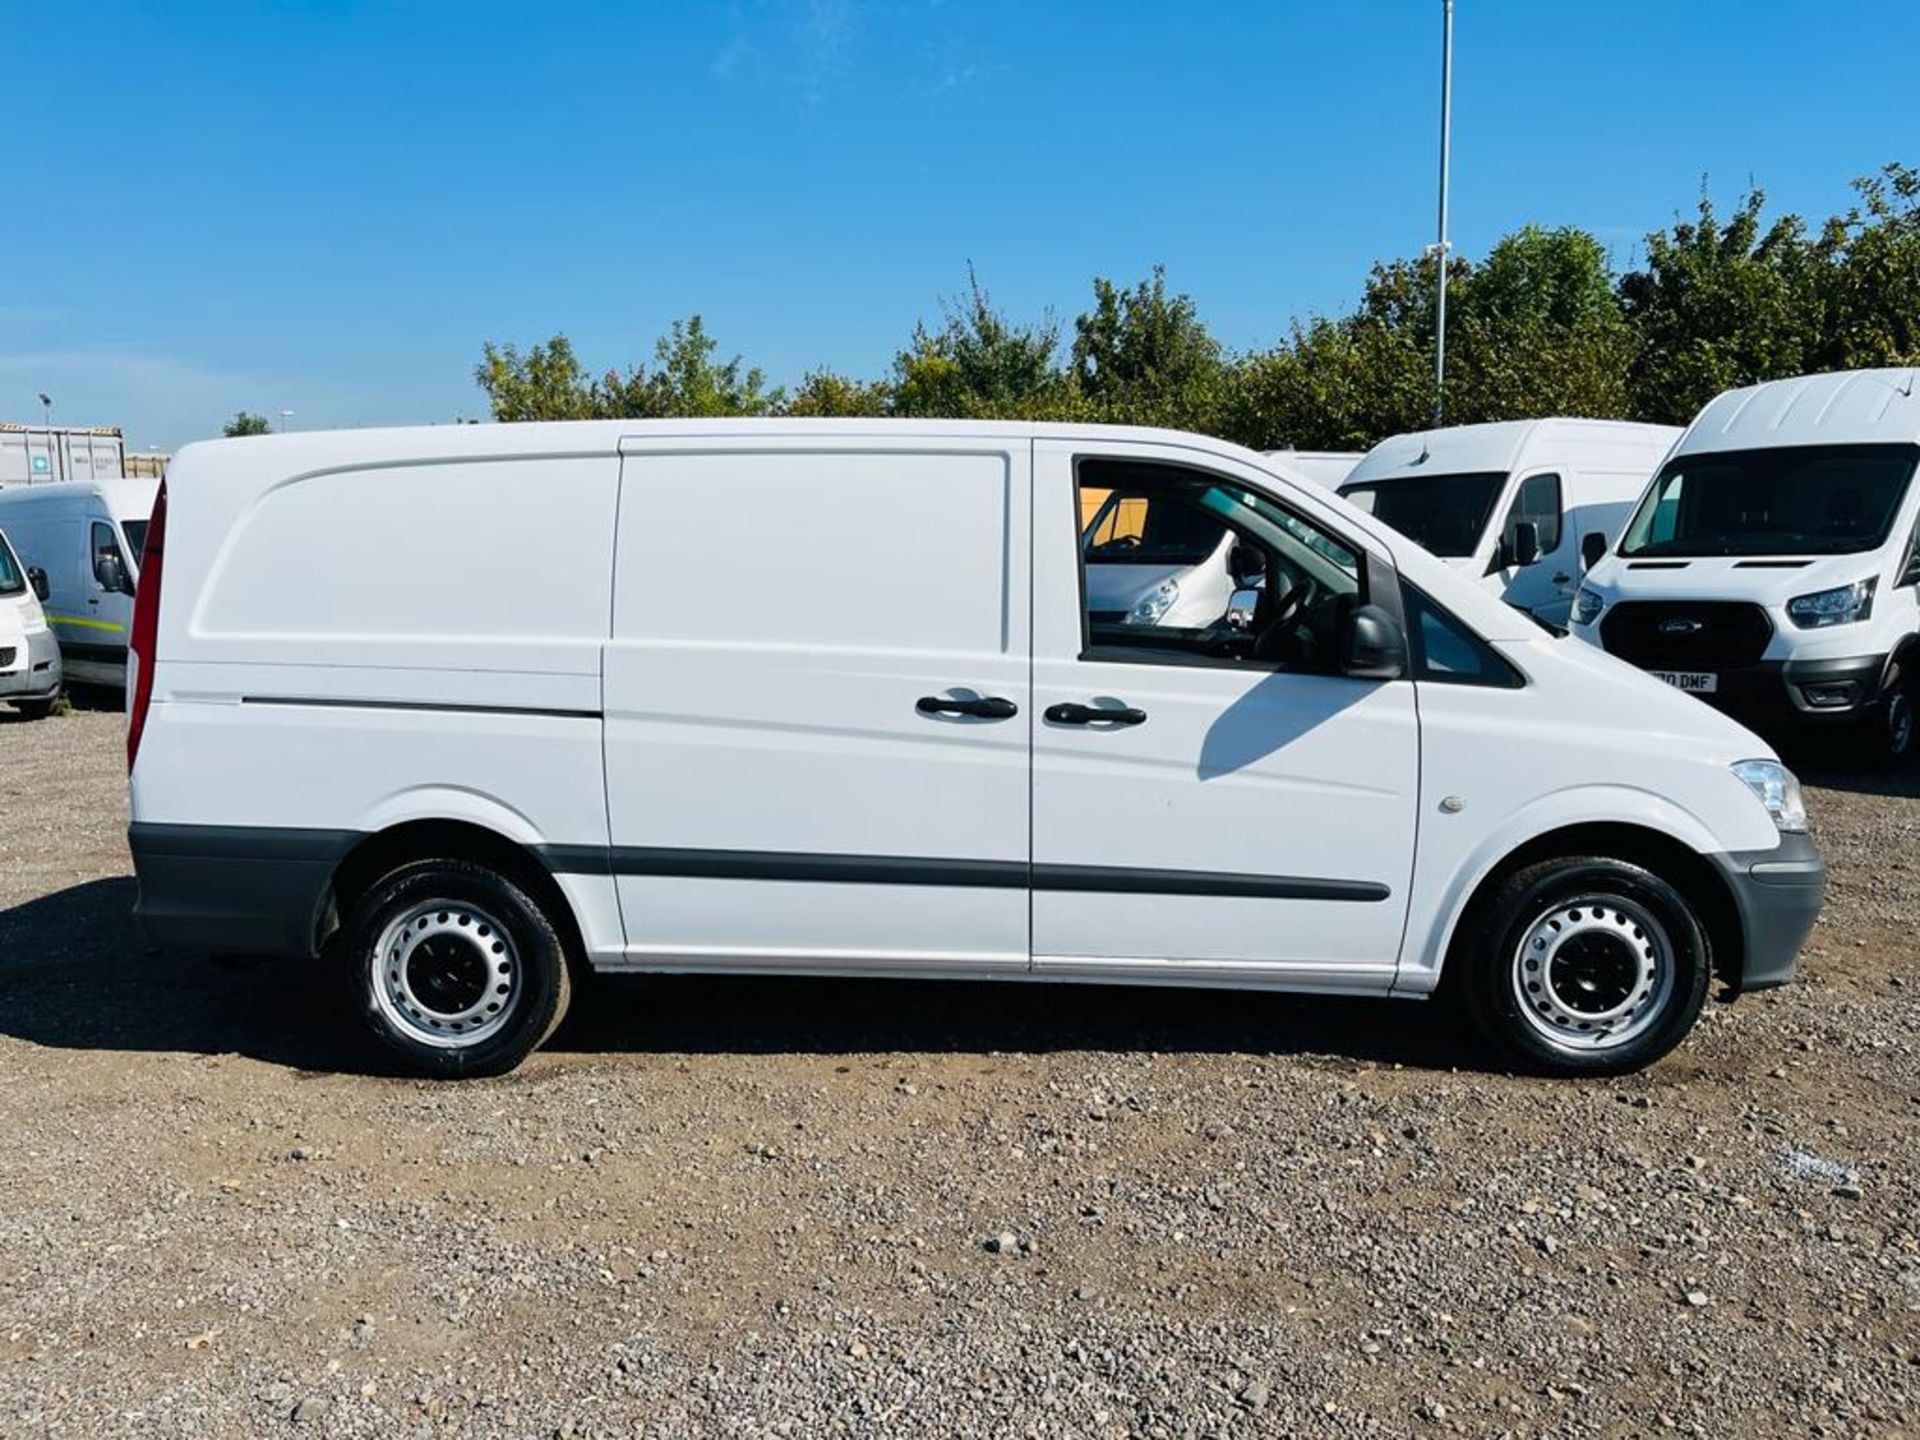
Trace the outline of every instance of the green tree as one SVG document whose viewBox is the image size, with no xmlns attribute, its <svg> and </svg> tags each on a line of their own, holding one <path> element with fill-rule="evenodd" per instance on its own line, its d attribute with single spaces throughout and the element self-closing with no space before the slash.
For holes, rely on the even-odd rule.
<svg viewBox="0 0 1920 1440">
<path fill-rule="evenodd" d="M 498 348 L 490 341 L 483 345 L 483 358 L 474 371 L 475 381 L 486 394 L 494 419 L 504 422 L 595 418 L 602 413 L 594 387 L 565 334 L 556 334 L 544 345 L 536 344 L 523 354 L 512 342 Z"/>
<path fill-rule="evenodd" d="M 229 438 L 265 434 L 271 431 L 271 425 L 266 417 L 253 412 L 239 411 L 223 425 L 223 435 Z"/>
<path fill-rule="evenodd" d="M 1877 174 L 1852 182 L 1860 201 L 1845 215 L 1829 220 L 1817 245 L 1823 263 L 1819 278 L 1821 297 L 1819 325 L 1809 357 L 1813 369 L 1835 369 L 1920 364 L 1920 171 L 1894 162 Z"/>
<path fill-rule="evenodd" d="M 1200 320 L 1189 295 L 1167 295 L 1164 267 L 1155 266 L 1150 277 L 1124 291 L 1102 276 L 1093 280 L 1094 307 L 1076 318 L 1071 360 L 1072 376 L 1090 413 L 1103 421 L 1203 430 L 1216 427 L 1224 398 L 1226 371 L 1221 348 Z"/>
<path fill-rule="evenodd" d="M 1078 413 L 1068 376 L 1055 365 L 1060 329 L 1050 316 L 1029 324 L 1014 323 L 994 309 L 970 265 L 966 297 L 943 304 L 943 321 L 936 330 L 917 324 L 909 347 L 896 356 L 893 374 L 893 406 L 896 414 L 923 417 L 1048 419 Z"/>
<path fill-rule="evenodd" d="M 1628 381 L 1634 356 L 1634 336 L 1621 311 L 1605 251 L 1595 237 L 1578 229 L 1528 226 L 1501 239 L 1467 275 L 1457 309 L 1457 330 L 1450 319 L 1447 417 L 1461 424 L 1555 414 L 1617 419 L 1629 413 Z"/>
<path fill-rule="evenodd" d="M 698 314 L 671 324 L 668 334 L 655 340 L 653 370 L 639 364 L 624 372 L 612 368 L 593 380 L 563 334 L 521 353 L 512 343 L 497 347 L 488 341 L 473 376 L 486 395 L 496 421 L 608 418 L 651 418 L 769 414 L 780 401 L 780 392 L 767 390 L 763 373 L 736 356 L 723 362 L 715 359 L 718 347 Z"/>
<path fill-rule="evenodd" d="M 1764 192 L 1753 190 L 1724 222 L 1708 196 L 1702 195 L 1695 218 L 1647 235 L 1644 267 L 1621 276 L 1617 293 L 1638 345 L 1629 378 L 1630 412 L 1639 419 L 1684 425 L 1713 396 L 1729 388 L 1806 371 L 1822 330 L 1819 297 L 1823 262 L 1798 216 L 1786 215 L 1764 222 Z"/>
<path fill-rule="evenodd" d="M 779 413 L 799 417 L 874 417 L 887 415 L 893 409 L 891 387 L 884 381 L 864 381 L 823 368 L 807 372 L 784 400 Z"/>
</svg>

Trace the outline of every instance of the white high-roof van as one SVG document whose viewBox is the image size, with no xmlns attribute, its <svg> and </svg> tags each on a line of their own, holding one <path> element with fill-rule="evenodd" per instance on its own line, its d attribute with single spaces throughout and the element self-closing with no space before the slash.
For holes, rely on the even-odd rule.
<svg viewBox="0 0 1920 1440">
<path fill-rule="evenodd" d="M 1611 545 L 1650 477 L 1682 431 L 1675 427 L 1602 420 L 1549 418 L 1451 427 L 1390 437 L 1370 450 L 1340 485 L 1340 494 L 1479 582 L 1491 593 L 1555 628 L 1565 630 L 1580 576 Z"/>
<path fill-rule="evenodd" d="M 1288 469 L 1325 488 L 1337 489 L 1364 457 L 1364 452 L 1275 450 L 1265 452 L 1269 458 L 1279 462 Z"/>
<path fill-rule="evenodd" d="M 176 457 L 152 524 L 134 621 L 128 744 L 139 918 L 162 944 L 319 957 L 348 977 L 371 1030 L 417 1068 L 440 1074 L 494 1073 L 514 1065 L 559 1023 L 572 968 L 1129 982 L 1426 997 L 1447 986 L 1509 1060 L 1565 1073 L 1609 1073 L 1651 1062 L 1688 1032 L 1714 975 L 1732 992 L 1786 981 L 1825 885 L 1795 781 L 1756 737 L 1596 649 L 1556 639 L 1378 521 L 1229 443 L 1157 430 L 1006 423 L 729 420 L 510 425 L 282 435 L 191 445 Z M 1125 489 L 1145 502 L 1215 517 L 1260 556 L 1263 579 L 1203 624 L 1141 627 L 1088 615 L 1079 492 Z"/>
<path fill-rule="evenodd" d="M 47 579 L 39 569 L 26 566 L 15 553 L 4 532 L 0 530 L 0 699 L 31 720 L 50 715 L 61 694 L 63 675 L 59 651 L 40 603 L 46 591 Z"/>
<path fill-rule="evenodd" d="M 8 532 L 23 563 L 44 573 L 49 587 L 44 607 L 60 648 L 68 681 L 116 686 L 124 685 L 128 636 L 145 532 L 161 482 L 151 479 L 111 479 L 9 487 L 0 491 L 0 528 Z"/>
<path fill-rule="evenodd" d="M 1650 486 L 1614 553 L 1590 572 L 1576 607 L 1574 633 L 1766 731 L 1819 728 L 1853 731 L 1883 763 L 1907 760 L 1916 750 L 1915 709 L 1920 683 L 1920 491 L 1912 482 L 1920 456 L 1920 406 L 1914 369 L 1886 369 L 1786 379 L 1723 393 L 1702 409 Z"/>
</svg>

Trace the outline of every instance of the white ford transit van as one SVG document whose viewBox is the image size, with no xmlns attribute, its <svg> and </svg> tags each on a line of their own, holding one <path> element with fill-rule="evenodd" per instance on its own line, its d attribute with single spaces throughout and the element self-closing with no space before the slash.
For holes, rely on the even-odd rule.
<svg viewBox="0 0 1920 1440">
<path fill-rule="evenodd" d="M 1489 592 L 1556 629 L 1566 630 L 1580 575 L 1611 545 L 1649 479 L 1681 433 L 1676 427 L 1598 420 L 1553 418 L 1452 427 L 1391 437 L 1370 450 L 1340 486 L 1340 494 L 1482 584 Z"/>
<path fill-rule="evenodd" d="M 1724 393 L 1702 410 L 1644 495 L 1614 554 L 1590 571 L 1576 607 L 1574 633 L 1767 732 L 1823 728 L 1856 734 L 1867 752 L 1888 764 L 1909 759 L 1916 749 L 1915 701 L 1920 689 L 1920 491 L 1912 481 L 1920 458 L 1920 405 L 1913 368 L 1829 374 L 1777 381 Z"/>
<path fill-rule="evenodd" d="M 1445 985 L 1508 1059 L 1545 1070 L 1602 1074 L 1645 1064 L 1681 1040 L 1715 977 L 1730 992 L 1785 982 L 1825 885 L 1793 776 L 1735 723 L 1590 647 L 1555 639 L 1378 521 L 1233 444 L 1157 430 L 1006 423 L 734 420 L 537 424 L 280 435 L 191 445 L 176 457 L 152 524 L 134 621 L 128 744 L 139 919 L 162 944 L 315 957 L 343 973 L 372 1031 L 422 1071 L 501 1072 L 542 1041 L 565 1010 L 571 969 L 971 977 L 1243 987 L 1426 998 Z M 1203 625 L 1138 627 L 1088 613 L 1081 490 L 1127 490 L 1217 521 L 1260 557 L 1263 581 Z"/>
<path fill-rule="evenodd" d="M 124 684 L 129 625 L 145 534 L 160 482 L 152 479 L 119 479 L 18 486 L 0 490 L 0 529 L 9 533 L 24 564 L 44 572 L 49 586 L 44 609 L 58 639 L 68 681 L 118 687 Z"/>
<path fill-rule="evenodd" d="M 0 699 L 31 720 L 49 715 L 60 697 L 63 675 L 58 648 L 50 630 L 40 602 L 46 588 L 45 574 L 21 563 L 5 534 L 0 530 Z"/>
</svg>

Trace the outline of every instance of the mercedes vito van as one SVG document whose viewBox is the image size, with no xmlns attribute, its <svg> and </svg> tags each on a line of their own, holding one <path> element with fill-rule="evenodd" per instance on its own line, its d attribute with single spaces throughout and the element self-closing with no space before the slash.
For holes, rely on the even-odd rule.
<svg viewBox="0 0 1920 1440">
<path fill-rule="evenodd" d="M 1444 990 L 1510 1062 L 1570 1074 L 1644 1066 L 1686 1035 L 1714 979 L 1729 993 L 1786 981 L 1825 885 L 1796 782 L 1760 741 L 1728 719 L 1591 647 L 1556 639 L 1376 519 L 1230 443 L 1159 430 L 982 422 L 691 420 L 530 424 L 279 435 L 196 444 L 177 455 L 153 518 L 133 621 L 128 747 L 139 919 L 161 944 L 309 957 L 339 972 L 373 1033 L 423 1072 L 478 1075 L 511 1068 L 559 1023 L 575 970 L 788 973 L 1140 983 L 1427 997 Z M 1079 518 L 1083 490 L 1126 491 L 1219 523 L 1258 558 L 1263 579 L 1202 624 L 1140 627 L 1091 613 Z"/>
<path fill-rule="evenodd" d="M 58 650 L 40 603 L 47 586 L 45 574 L 22 564 L 3 531 L 0 531 L 0 699 L 31 720 L 50 715 L 61 694 L 63 674 Z"/>
<path fill-rule="evenodd" d="M 1616 550 L 1589 573 L 1574 613 L 1573 633 L 1768 733 L 1822 728 L 1856 737 L 1864 752 L 1888 764 L 1909 760 L 1916 750 L 1915 705 L 1920 689 L 1920 489 L 1912 482 L 1920 456 L 1920 404 L 1912 368 L 1792 378 L 1726 392 L 1703 408 L 1645 493 Z"/>
<path fill-rule="evenodd" d="M 1340 485 L 1340 495 L 1412 539 L 1493 594 L 1556 629 L 1565 631 L 1580 576 L 1612 544 L 1650 477 L 1682 432 L 1676 427 L 1600 420 L 1550 418 L 1452 427 L 1390 437 L 1367 454 Z"/>
<path fill-rule="evenodd" d="M 150 479 L 116 479 L 17 486 L 0 490 L 0 529 L 7 531 L 24 563 L 45 573 L 49 588 L 44 607 L 59 644 L 68 680 L 117 687 L 124 685 L 128 634 L 146 529 L 160 483 Z"/>
</svg>

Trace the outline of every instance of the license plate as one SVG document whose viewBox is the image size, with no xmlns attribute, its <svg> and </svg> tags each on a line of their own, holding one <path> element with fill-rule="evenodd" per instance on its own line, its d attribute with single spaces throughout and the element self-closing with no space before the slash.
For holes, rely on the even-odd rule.
<svg viewBox="0 0 1920 1440">
<path fill-rule="evenodd" d="M 1716 674 L 1707 672 L 1686 672 L 1653 670 L 1648 672 L 1653 677 L 1684 692 L 1695 694 L 1707 694 L 1716 693 L 1718 688 L 1718 678 Z"/>
</svg>

